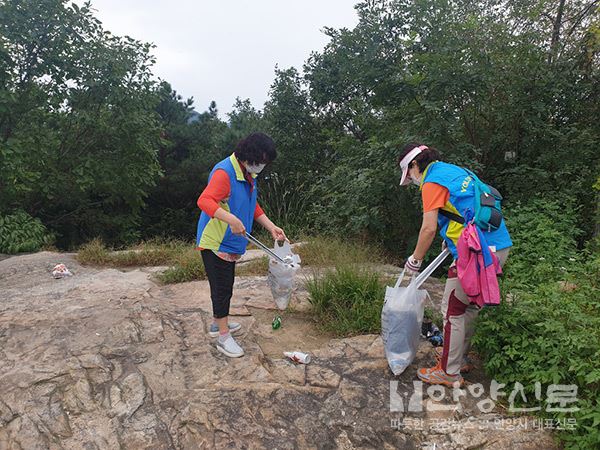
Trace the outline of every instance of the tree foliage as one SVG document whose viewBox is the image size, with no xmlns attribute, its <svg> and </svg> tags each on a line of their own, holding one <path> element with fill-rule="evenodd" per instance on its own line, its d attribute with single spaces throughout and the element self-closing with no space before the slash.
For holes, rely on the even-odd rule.
<svg viewBox="0 0 600 450">
<path fill-rule="evenodd" d="M 158 236 L 188 239 L 194 234 L 198 212 L 196 201 L 199 191 L 204 188 L 212 165 L 226 154 L 228 145 L 224 145 L 223 140 L 228 131 L 227 125 L 218 119 L 214 102 L 210 105 L 208 111 L 200 114 L 193 110 L 193 99 L 183 99 L 168 83 L 162 82 L 159 89 L 160 101 L 156 108 L 162 128 L 160 143 L 158 149 L 158 161 L 162 170 L 162 175 L 155 186 L 149 192 L 147 205 L 142 214 L 142 236 L 146 238 Z"/>
<path fill-rule="evenodd" d="M 159 134 L 158 121 L 152 111 L 157 99 L 150 68 L 154 60 L 150 54 L 151 46 L 126 37 L 117 37 L 104 30 L 92 14 L 89 4 L 79 7 L 62 0 L 17 0 L 0 4 L 0 198 L 0 214 L 22 207 L 55 232 L 61 245 L 71 245 L 98 235 L 112 242 L 125 242 L 138 237 L 139 215 L 149 188 L 153 185 L 160 171 L 156 156 Z"/>
<path fill-rule="evenodd" d="M 562 19 L 558 19 L 558 2 L 471 1 L 390 1 L 365 1 L 356 6 L 361 20 L 355 29 L 326 30 L 332 40 L 322 52 L 313 54 L 304 68 L 316 114 L 324 118 L 335 141 L 336 155 L 343 155 L 335 165 L 339 174 L 358 173 L 344 181 L 342 175 L 324 189 L 336 197 L 336 203 L 356 205 L 344 213 L 368 226 L 373 216 L 391 217 L 382 227 L 381 239 L 388 239 L 398 218 L 388 216 L 386 209 L 406 212 L 406 192 L 396 192 L 391 206 L 375 195 L 382 190 L 378 177 L 365 178 L 364 171 L 377 169 L 394 192 L 393 167 L 397 145 L 410 139 L 420 140 L 439 148 L 445 160 L 469 166 L 502 191 L 509 202 L 530 198 L 532 191 L 548 197 L 577 199 L 579 224 L 590 234 L 597 201 L 591 190 L 599 172 L 599 154 L 597 144 L 600 137 L 598 75 L 598 10 L 583 2 L 571 2 L 563 8 Z M 376 197 L 367 210 L 364 203 L 351 201 L 361 190 Z M 560 23 L 557 36 L 548 31 L 557 19 Z M 361 155 L 370 154 L 360 162 Z"/>
</svg>

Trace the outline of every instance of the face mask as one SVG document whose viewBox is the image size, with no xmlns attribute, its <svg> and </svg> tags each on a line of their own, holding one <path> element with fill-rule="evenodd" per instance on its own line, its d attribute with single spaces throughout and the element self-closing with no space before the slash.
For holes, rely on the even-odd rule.
<svg viewBox="0 0 600 450">
<path fill-rule="evenodd" d="M 248 172 L 251 173 L 258 174 L 263 170 L 266 165 L 267 164 L 259 164 L 253 165 L 249 164 L 245 164 L 245 166 Z"/>
<path fill-rule="evenodd" d="M 411 168 L 413 169 L 410 169 L 409 175 L 412 183 L 415 185 L 420 186 L 422 177 L 422 173 L 421 176 L 417 178 L 416 176 L 411 173 L 412 172 L 417 172 L 416 168 Z"/>
</svg>

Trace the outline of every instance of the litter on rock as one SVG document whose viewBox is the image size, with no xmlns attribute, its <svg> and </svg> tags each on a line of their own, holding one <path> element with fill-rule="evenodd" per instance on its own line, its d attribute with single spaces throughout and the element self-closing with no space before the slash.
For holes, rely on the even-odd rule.
<svg viewBox="0 0 600 450">
<path fill-rule="evenodd" d="M 284 356 L 295 362 L 303 364 L 307 364 L 310 363 L 311 359 L 310 355 L 308 354 L 297 351 L 293 351 L 295 352 L 283 352 Z"/>
<path fill-rule="evenodd" d="M 69 270 L 65 265 L 61 263 L 62 264 L 58 264 L 53 268 L 52 272 L 52 276 L 56 279 L 59 279 L 68 276 L 72 276 L 72 274 Z"/>
</svg>

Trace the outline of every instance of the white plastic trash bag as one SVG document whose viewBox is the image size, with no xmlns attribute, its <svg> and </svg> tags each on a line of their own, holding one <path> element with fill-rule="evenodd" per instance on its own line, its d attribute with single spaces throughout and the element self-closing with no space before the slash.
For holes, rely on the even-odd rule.
<svg viewBox="0 0 600 450">
<path fill-rule="evenodd" d="M 394 375 L 400 375 L 414 360 L 419 345 L 421 325 L 423 318 L 425 301 L 429 296 L 426 290 L 418 289 L 424 282 L 446 258 L 449 254 L 449 249 L 444 249 L 441 254 L 437 256 L 421 274 L 416 277 L 412 277 L 407 287 L 400 287 L 406 271 L 402 272 L 394 287 L 386 287 L 385 301 L 382 309 L 381 320 L 382 338 L 388 364 Z"/>
<path fill-rule="evenodd" d="M 269 265 L 268 282 L 274 299 L 277 306 L 280 310 L 285 310 L 289 304 L 294 286 L 294 279 L 295 275 L 300 268 L 300 256 L 293 253 L 290 243 L 285 240 L 282 246 L 275 240 L 273 251 L 277 256 L 290 263 L 284 264 L 270 257 Z"/>
<path fill-rule="evenodd" d="M 418 348 L 421 325 L 424 313 L 424 303 L 428 295 L 427 291 L 418 289 L 416 279 L 412 277 L 408 287 L 399 286 L 404 276 L 404 270 L 394 287 L 386 287 L 385 301 L 382 311 L 381 319 L 382 323 L 382 338 L 389 367 L 395 375 L 399 375 L 411 364 L 415 357 Z"/>
</svg>

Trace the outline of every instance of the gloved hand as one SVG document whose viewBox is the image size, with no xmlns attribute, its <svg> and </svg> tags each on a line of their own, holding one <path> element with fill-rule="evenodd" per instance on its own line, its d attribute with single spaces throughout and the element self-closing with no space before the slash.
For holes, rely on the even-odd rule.
<svg viewBox="0 0 600 450">
<path fill-rule="evenodd" d="M 417 260 L 412 254 L 407 260 L 404 267 L 407 274 L 409 275 L 413 275 L 417 274 L 420 270 L 422 262 L 422 260 Z"/>
</svg>

